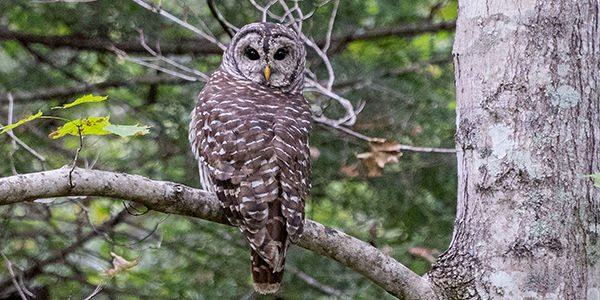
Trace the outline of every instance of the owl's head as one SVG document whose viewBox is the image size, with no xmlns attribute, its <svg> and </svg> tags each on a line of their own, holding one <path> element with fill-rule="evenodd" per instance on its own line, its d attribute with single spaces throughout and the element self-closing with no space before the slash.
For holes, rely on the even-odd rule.
<svg viewBox="0 0 600 300">
<path fill-rule="evenodd" d="M 241 28 L 232 39 L 224 54 L 221 68 L 233 76 L 260 84 L 278 88 L 286 92 L 301 92 L 303 84 L 306 51 L 303 43 L 294 31 L 280 24 L 264 22 L 249 24 Z"/>
</svg>

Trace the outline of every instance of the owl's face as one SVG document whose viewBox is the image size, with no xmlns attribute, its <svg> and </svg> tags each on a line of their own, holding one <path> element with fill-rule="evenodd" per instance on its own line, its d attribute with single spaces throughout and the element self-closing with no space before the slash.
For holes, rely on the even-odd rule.
<svg viewBox="0 0 600 300">
<path fill-rule="evenodd" d="M 232 75 L 264 85 L 280 88 L 285 91 L 293 91 L 302 87 L 305 62 L 305 49 L 295 32 L 282 25 L 273 23 L 253 23 L 243 27 L 233 38 L 228 48 L 224 54 L 222 67 Z"/>
</svg>

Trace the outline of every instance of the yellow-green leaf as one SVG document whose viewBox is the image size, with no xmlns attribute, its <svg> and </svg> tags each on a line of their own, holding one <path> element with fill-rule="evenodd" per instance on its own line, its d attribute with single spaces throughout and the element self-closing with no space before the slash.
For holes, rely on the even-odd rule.
<svg viewBox="0 0 600 300">
<path fill-rule="evenodd" d="M 97 102 L 103 101 L 107 99 L 107 96 L 94 96 L 90 94 L 79 98 L 77 99 L 73 102 L 62 106 L 54 107 L 51 109 L 62 109 L 69 108 L 71 107 L 82 103 Z"/>
<path fill-rule="evenodd" d="M 68 134 L 75 136 L 84 135 L 103 135 L 111 133 L 103 129 L 105 127 L 110 125 L 109 116 L 105 117 L 90 117 L 86 119 L 79 119 L 71 121 L 60 127 L 49 135 L 49 138 L 56 139 Z"/>
<path fill-rule="evenodd" d="M 25 123 L 35 119 L 43 115 L 41 111 L 37 111 L 39 112 L 36 114 L 23 119 L 14 124 L 12 124 L 1 127 L 0 128 L 1 129 L 0 134 L 5 133 L 5 132 L 15 128 Z"/>
<path fill-rule="evenodd" d="M 149 130 L 150 126 L 139 126 L 139 124 L 133 125 L 112 125 L 112 124 L 102 128 L 114 134 L 116 134 L 122 137 L 126 137 L 134 135 L 144 135 L 149 133 Z"/>
</svg>

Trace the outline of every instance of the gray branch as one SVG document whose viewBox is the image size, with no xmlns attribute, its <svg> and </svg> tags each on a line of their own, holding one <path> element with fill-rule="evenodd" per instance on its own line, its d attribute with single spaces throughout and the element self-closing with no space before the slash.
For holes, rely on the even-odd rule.
<svg viewBox="0 0 600 300">
<path fill-rule="evenodd" d="M 222 212 L 219 202 L 214 194 L 171 182 L 151 180 L 143 176 L 112 172 L 75 168 L 72 178 L 73 187 L 69 183 L 70 166 L 55 170 L 0 178 L 0 205 L 6 205 L 38 199 L 67 196 L 101 196 L 122 199 L 142 204 L 153 210 L 165 213 L 195 217 L 224 224 L 228 223 Z M 297 245 L 322 255 L 330 257 L 360 273 L 395 296 L 404 299 L 433 299 L 437 298 L 428 281 L 413 272 L 400 263 L 368 244 L 337 230 L 306 219 L 304 233 Z"/>
<path fill-rule="evenodd" d="M 128 79 L 126 80 L 109 80 L 94 84 L 90 84 L 82 83 L 71 86 L 62 86 L 40 89 L 31 91 L 17 92 L 12 94 L 15 101 L 21 103 L 29 103 L 32 101 L 46 100 L 46 99 L 71 97 L 75 95 L 111 88 L 117 88 L 125 86 L 132 86 L 144 84 L 148 85 L 157 84 L 170 84 L 179 85 L 191 82 L 170 76 L 148 76 L 150 77 Z M 0 95 L 0 102 L 8 101 L 8 95 Z"/>
</svg>

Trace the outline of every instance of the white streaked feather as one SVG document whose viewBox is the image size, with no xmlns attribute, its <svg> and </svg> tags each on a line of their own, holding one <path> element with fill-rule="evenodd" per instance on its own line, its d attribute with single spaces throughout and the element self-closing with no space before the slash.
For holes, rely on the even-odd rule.
<svg viewBox="0 0 600 300">
<path fill-rule="evenodd" d="M 215 186 L 210 176 L 210 172 L 209 172 L 207 164 L 205 163 L 203 159 L 202 160 L 198 160 L 198 166 L 199 170 L 200 182 L 204 190 L 211 192 L 216 192 Z"/>
</svg>

